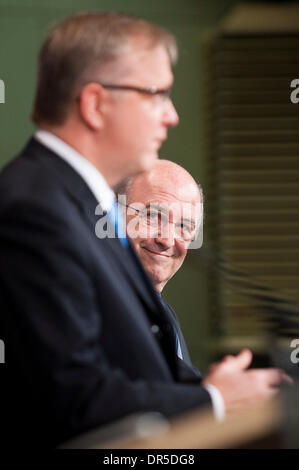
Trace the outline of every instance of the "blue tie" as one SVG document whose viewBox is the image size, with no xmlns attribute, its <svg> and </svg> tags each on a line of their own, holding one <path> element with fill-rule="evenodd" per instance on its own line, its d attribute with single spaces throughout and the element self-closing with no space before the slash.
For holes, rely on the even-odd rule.
<svg viewBox="0 0 299 470">
<path fill-rule="evenodd" d="M 113 205 L 108 213 L 109 218 L 112 224 L 114 225 L 115 229 L 115 233 L 124 247 L 128 248 L 129 246 L 128 240 L 126 234 L 126 230 L 125 225 L 122 214 L 118 209 L 119 209 L 116 201 L 114 201 Z"/>
<path fill-rule="evenodd" d="M 175 331 L 176 339 L 176 346 L 177 356 L 181 359 L 183 360 L 183 357 L 180 343 L 179 338 L 177 333 Z"/>
</svg>

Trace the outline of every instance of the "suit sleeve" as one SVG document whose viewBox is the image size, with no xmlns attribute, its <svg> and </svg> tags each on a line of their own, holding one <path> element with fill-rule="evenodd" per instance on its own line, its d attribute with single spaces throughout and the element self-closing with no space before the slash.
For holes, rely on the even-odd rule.
<svg viewBox="0 0 299 470">
<path fill-rule="evenodd" d="M 87 265 L 88 256 L 83 247 L 79 236 L 66 221 L 62 210 L 28 201 L 15 203 L 0 214 L 0 250 L 2 301 L 4 306 L 2 327 L 7 345 L 6 358 L 9 381 L 10 404 L 28 422 L 28 415 L 34 429 L 46 429 L 55 444 L 77 434 L 138 411 L 157 411 L 169 417 L 211 402 L 208 391 L 198 385 L 151 382 L 140 380 L 130 380 L 122 370 L 110 366 L 109 361 L 101 347 L 101 336 L 103 332 L 102 315 L 96 300 L 96 293 Z"/>
</svg>

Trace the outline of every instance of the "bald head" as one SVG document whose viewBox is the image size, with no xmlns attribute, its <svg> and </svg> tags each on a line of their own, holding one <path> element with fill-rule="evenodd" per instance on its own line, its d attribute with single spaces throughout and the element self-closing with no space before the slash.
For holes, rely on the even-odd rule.
<svg viewBox="0 0 299 470">
<path fill-rule="evenodd" d="M 144 172 L 132 179 L 128 184 L 126 193 L 127 203 L 130 207 L 127 214 L 127 232 L 145 268 L 152 280 L 157 291 L 161 292 L 164 286 L 180 267 L 184 261 L 188 248 L 202 217 L 201 206 L 201 192 L 193 177 L 182 167 L 173 162 L 165 160 L 158 160 L 150 171 Z M 138 222 L 136 231 L 136 213 L 133 208 L 139 208 L 143 205 L 144 211 L 138 213 Z M 134 235 L 131 229 L 134 221 Z"/>
<path fill-rule="evenodd" d="M 175 200 L 179 200 L 189 202 L 195 201 L 197 202 L 201 200 L 201 193 L 199 187 L 194 179 L 189 172 L 179 165 L 171 161 L 165 160 L 157 160 L 154 165 L 151 171 L 144 172 L 131 179 L 128 185 L 127 196 L 128 205 L 132 202 L 141 201 L 144 199 L 145 193 L 150 192 L 150 193 L 155 192 L 156 195 L 162 194 L 170 196 Z"/>
</svg>

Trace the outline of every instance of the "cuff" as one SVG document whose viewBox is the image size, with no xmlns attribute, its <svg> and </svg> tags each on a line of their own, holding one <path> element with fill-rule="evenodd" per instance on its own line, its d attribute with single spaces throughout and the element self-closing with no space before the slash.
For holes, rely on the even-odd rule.
<svg viewBox="0 0 299 470">
<path fill-rule="evenodd" d="M 211 398 L 214 414 L 217 421 L 220 422 L 224 420 L 225 418 L 225 405 L 224 400 L 221 393 L 220 392 L 214 385 L 208 384 L 203 387 L 209 392 Z"/>
</svg>

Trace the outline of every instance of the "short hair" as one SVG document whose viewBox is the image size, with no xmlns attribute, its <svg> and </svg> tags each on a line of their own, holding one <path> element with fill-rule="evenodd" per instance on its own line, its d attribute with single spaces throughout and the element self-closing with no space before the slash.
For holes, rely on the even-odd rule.
<svg viewBox="0 0 299 470">
<path fill-rule="evenodd" d="M 164 46 L 172 65 L 177 61 L 177 48 L 176 41 L 173 35 L 164 29 L 145 20 L 126 14 L 111 12 L 94 12 L 81 12 L 66 18 L 52 29 L 41 48 L 39 56 L 37 88 L 32 115 L 33 122 L 37 124 L 43 122 L 54 125 L 62 124 L 65 120 L 70 108 L 82 86 L 98 76 L 102 66 L 111 63 L 115 63 L 122 55 L 130 40 L 135 38 L 144 39 L 142 46 L 146 49 L 151 49 L 159 45 Z"/>
</svg>

